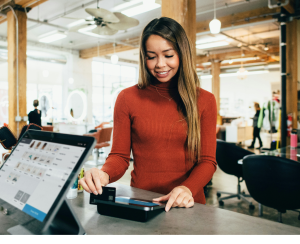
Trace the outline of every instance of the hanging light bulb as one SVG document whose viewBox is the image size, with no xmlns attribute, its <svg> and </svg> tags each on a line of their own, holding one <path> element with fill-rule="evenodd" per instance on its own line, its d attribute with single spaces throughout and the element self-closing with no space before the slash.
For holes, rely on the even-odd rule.
<svg viewBox="0 0 300 244">
<path fill-rule="evenodd" d="M 233 63 L 232 59 L 229 59 L 228 63 L 231 64 Z"/>
<path fill-rule="evenodd" d="M 268 44 L 265 44 L 264 50 L 266 51 L 269 50 Z"/>
<path fill-rule="evenodd" d="M 113 64 L 117 64 L 119 59 L 119 57 L 115 54 L 114 53 L 111 57 L 111 63 Z"/>
<path fill-rule="evenodd" d="M 213 19 L 209 24 L 210 30 L 212 34 L 216 34 L 220 33 L 221 26 L 221 22 L 217 19 Z"/>
<path fill-rule="evenodd" d="M 248 71 L 244 68 L 242 67 L 237 71 L 237 75 L 238 79 L 241 79 L 242 80 L 247 78 Z"/>
<path fill-rule="evenodd" d="M 69 84 L 73 84 L 74 82 L 74 80 L 71 76 L 68 81 L 69 81 Z"/>
<path fill-rule="evenodd" d="M 113 64 L 117 64 L 119 59 L 119 58 L 115 53 L 115 48 L 116 44 L 114 41 L 113 45 L 114 49 L 114 53 L 111 57 L 111 63 Z"/>
<path fill-rule="evenodd" d="M 209 24 L 210 30 L 212 34 L 216 34 L 220 33 L 221 27 L 221 22 L 217 19 L 216 18 L 216 11 L 215 0 L 214 1 L 214 18 Z"/>
</svg>

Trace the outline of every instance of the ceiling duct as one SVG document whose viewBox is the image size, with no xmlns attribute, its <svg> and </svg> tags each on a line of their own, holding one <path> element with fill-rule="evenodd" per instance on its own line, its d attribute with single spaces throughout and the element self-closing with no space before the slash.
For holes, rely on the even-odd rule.
<svg viewBox="0 0 300 244">
<path fill-rule="evenodd" d="M 4 8 L 6 8 L 8 6 L 12 6 L 14 8 L 16 5 L 14 0 L 0 0 L 0 12 L 2 12 Z M 10 10 L 4 10 L 7 12 Z"/>
</svg>

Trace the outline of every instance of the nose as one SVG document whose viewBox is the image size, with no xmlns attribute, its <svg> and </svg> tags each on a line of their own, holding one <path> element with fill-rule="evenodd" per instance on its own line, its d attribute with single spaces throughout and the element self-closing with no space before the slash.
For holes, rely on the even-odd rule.
<svg viewBox="0 0 300 244">
<path fill-rule="evenodd" d="M 166 65 L 165 61 L 163 57 L 158 57 L 157 59 L 156 68 L 161 68 L 166 66 Z"/>
</svg>

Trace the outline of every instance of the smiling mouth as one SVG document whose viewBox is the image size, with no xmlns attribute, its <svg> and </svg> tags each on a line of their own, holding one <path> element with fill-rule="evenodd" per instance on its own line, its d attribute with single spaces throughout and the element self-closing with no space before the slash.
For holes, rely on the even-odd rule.
<svg viewBox="0 0 300 244">
<path fill-rule="evenodd" d="M 168 71 L 160 72 L 154 71 L 157 73 L 161 75 L 167 74 L 170 70 Z"/>
</svg>

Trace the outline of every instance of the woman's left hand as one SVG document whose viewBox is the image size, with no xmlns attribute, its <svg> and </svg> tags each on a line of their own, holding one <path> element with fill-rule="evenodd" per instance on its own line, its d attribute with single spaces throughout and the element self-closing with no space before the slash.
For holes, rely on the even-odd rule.
<svg viewBox="0 0 300 244">
<path fill-rule="evenodd" d="M 172 207 L 182 207 L 189 208 L 193 206 L 194 204 L 194 199 L 193 199 L 191 191 L 186 187 L 184 186 L 180 186 L 176 187 L 168 194 L 164 196 L 157 198 L 153 199 L 153 201 L 161 202 L 164 201 L 168 201 L 166 205 L 165 211 L 168 212 L 171 208 Z"/>
</svg>

